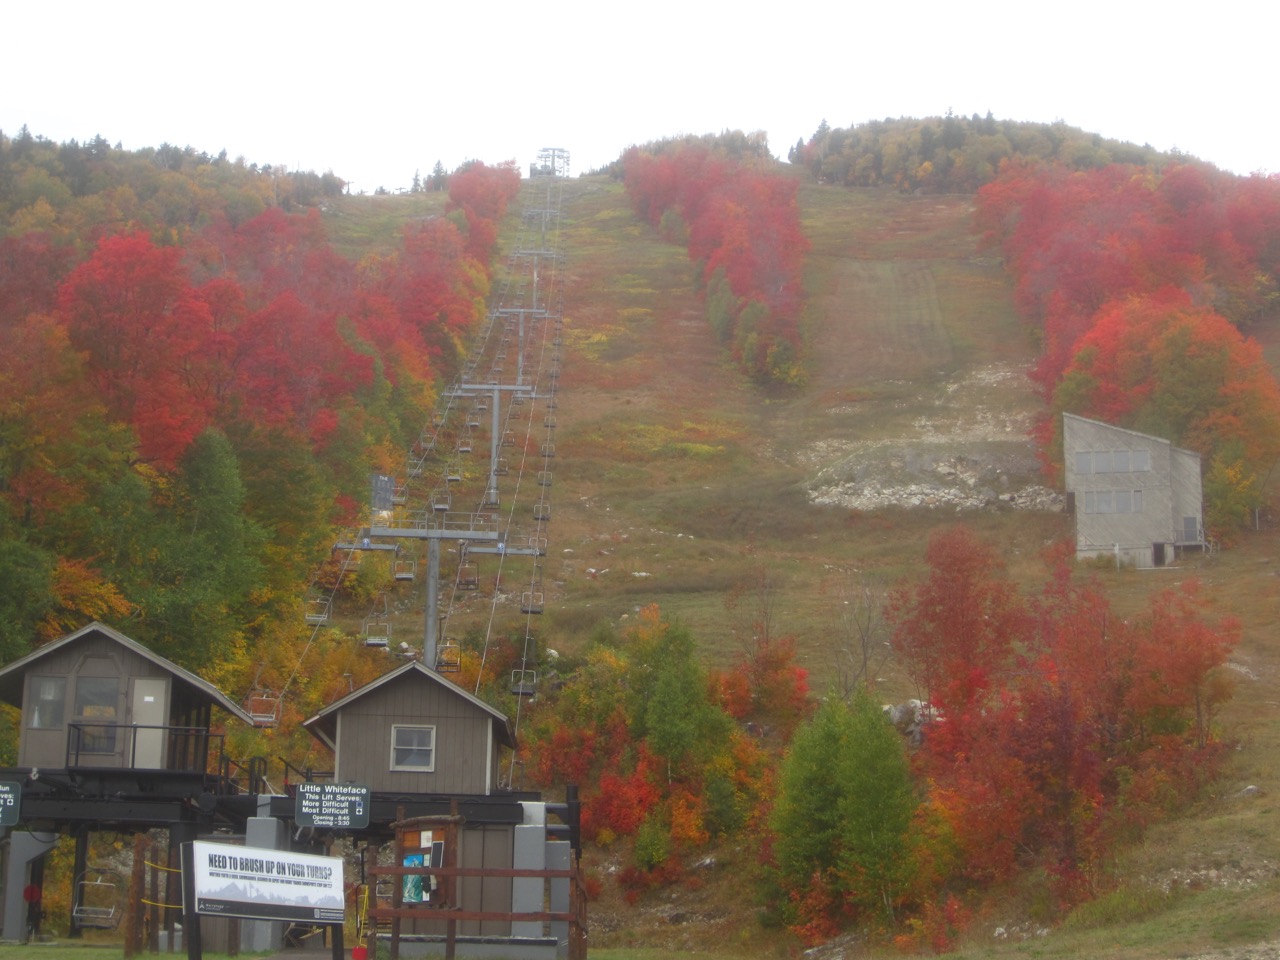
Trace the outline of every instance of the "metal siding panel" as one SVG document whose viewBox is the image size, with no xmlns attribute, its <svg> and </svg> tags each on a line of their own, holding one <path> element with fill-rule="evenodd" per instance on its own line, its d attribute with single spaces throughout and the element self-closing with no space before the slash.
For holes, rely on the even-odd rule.
<svg viewBox="0 0 1280 960">
<path fill-rule="evenodd" d="M 485 828 L 484 867 L 508 869 L 512 866 L 513 828 L 508 826 L 491 826 Z M 511 878 L 491 877 L 484 880 L 483 900 L 485 911 L 511 911 Z M 488 921 L 482 925 L 485 935 L 510 936 L 512 927 L 508 921 Z"/>
<path fill-rule="evenodd" d="M 484 867 L 484 827 L 459 830 L 460 845 L 458 866 L 469 869 Z M 460 879 L 460 905 L 463 910 L 484 910 L 482 881 L 481 877 L 465 877 Z M 482 926 L 481 921 L 460 921 L 457 932 L 464 936 L 475 936 L 481 933 Z"/>
</svg>

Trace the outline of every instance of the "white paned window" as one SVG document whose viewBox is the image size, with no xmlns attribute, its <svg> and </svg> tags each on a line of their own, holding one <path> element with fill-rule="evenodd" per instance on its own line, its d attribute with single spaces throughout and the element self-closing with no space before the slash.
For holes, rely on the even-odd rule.
<svg viewBox="0 0 1280 960">
<path fill-rule="evenodd" d="M 31 704 L 30 728 L 35 729 L 57 729 L 63 727 L 66 686 L 66 679 L 59 677 L 47 677 L 33 676 L 30 682 Z"/>
<path fill-rule="evenodd" d="M 434 752 L 435 726 L 392 725 L 391 770 L 422 772 L 433 772 L 435 757 Z"/>
</svg>

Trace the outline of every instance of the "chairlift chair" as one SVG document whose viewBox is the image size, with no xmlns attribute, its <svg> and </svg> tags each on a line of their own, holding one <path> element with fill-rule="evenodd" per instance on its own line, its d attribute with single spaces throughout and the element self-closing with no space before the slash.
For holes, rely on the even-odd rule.
<svg viewBox="0 0 1280 960">
<path fill-rule="evenodd" d="M 443 513 L 449 511 L 452 505 L 452 496 L 447 487 L 442 488 L 438 488 L 432 492 L 431 499 L 432 510 L 438 513 Z"/>
<path fill-rule="evenodd" d="M 452 638 L 446 638 L 444 642 L 438 646 L 435 668 L 438 673 L 447 673 L 460 672 L 461 666 L 461 652 L 459 644 Z"/>
<path fill-rule="evenodd" d="M 511 680 L 511 691 L 513 695 L 531 697 L 537 694 L 537 675 L 536 670 L 521 667 L 512 671 Z"/>
<path fill-rule="evenodd" d="M 364 644 L 368 647 L 384 648 L 389 645 L 391 634 L 391 625 L 388 621 L 372 620 L 367 620 L 364 625 Z"/>
<path fill-rule="evenodd" d="M 399 581 L 410 581 L 414 580 L 416 572 L 416 560 L 412 558 L 406 558 L 404 559 L 398 559 L 394 562 L 393 573 L 394 580 Z"/>
<path fill-rule="evenodd" d="M 542 614 L 544 607 L 544 596 L 540 589 L 524 591 L 521 598 L 521 613 L 530 614 Z"/>
<path fill-rule="evenodd" d="M 515 446 L 516 442 L 516 439 L 514 431 L 508 430 L 503 433 L 501 441 L 501 445 L 507 447 Z"/>
<path fill-rule="evenodd" d="M 461 590 L 479 590 L 479 568 L 476 562 L 463 559 L 459 564 L 457 575 L 457 587 Z"/>
<path fill-rule="evenodd" d="M 331 600 L 326 598 L 319 598 L 307 601 L 305 619 L 307 623 L 315 625 L 323 625 L 328 623 L 331 610 Z"/>
<path fill-rule="evenodd" d="M 263 689 L 255 689 L 249 693 L 244 702 L 244 710 L 252 719 L 256 727 L 272 727 L 278 722 L 281 703 L 281 699 L 278 693 Z"/>
<path fill-rule="evenodd" d="M 538 471 L 537 478 L 537 482 L 539 486 L 546 487 L 550 487 L 552 484 L 552 480 L 553 476 L 552 471 L 546 470 Z"/>
<path fill-rule="evenodd" d="M 505 476 L 509 474 L 509 461 L 505 458 L 498 458 L 494 465 L 494 474 L 500 476 Z"/>
<path fill-rule="evenodd" d="M 538 521 L 549 521 L 551 517 L 551 505 L 549 501 L 545 500 L 539 500 L 534 503 L 533 512 L 533 518 Z"/>
<path fill-rule="evenodd" d="M 555 457 L 555 444 L 551 442 L 546 442 L 541 445 L 541 454 L 543 458 L 548 459 Z"/>
<path fill-rule="evenodd" d="M 72 915 L 78 928 L 116 929 L 123 915 L 121 902 L 124 888 L 120 875 L 114 871 L 102 868 L 90 867 L 81 874 L 76 883 Z"/>
</svg>

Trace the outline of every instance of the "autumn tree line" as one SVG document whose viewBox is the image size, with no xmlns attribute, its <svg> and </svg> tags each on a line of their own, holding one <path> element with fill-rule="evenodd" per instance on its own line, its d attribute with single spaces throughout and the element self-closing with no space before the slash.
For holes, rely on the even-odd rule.
<svg viewBox="0 0 1280 960">
<path fill-rule="evenodd" d="M 809 246 L 800 226 L 796 181 L 775 172 L 763 137 L 728 134 L 713 138 L 687 138 L 628 149 L 622 157 L 620 170 L 635 213 L 660 231 L 666 241 L 683 245 L 698 267 L 706 316 L 715 333 L 744 373 L 760 383 L 799 385 L 804 379 L 801 320 L 803 257 Z"/>
<path fill-rule="evenodd" d="M 366 507 L 369 472 L 393 472 L 420 430 L 441 383 L 455 371 L 484 312 L 497 225 L 520 183 L 514 167 L 470 163 L 452 174 L 440 213 L 410 223 L 394 248 L 353 261 L 336 253 L 313 201 L 331 193 L 325 175 L 308 194 L 312 175 L 288 174 L 183 150 L 122 151 L 97 138 L 85 145 L 52 143 L 23 133 L 13 139 L 0 135 L 0 441 L 0 659 L 10 660 L 39 643 L 99 618 L 240 697 L 255 671 L 279 690 L 301 653 L 299 605 L 336 528 L 354 522 Z M 365 680 L 381 668 L 375 658 L 317 658 L 294 687 L 297 712 L 321 706 L 346 687 L 343 671 Z"/>
</svg>

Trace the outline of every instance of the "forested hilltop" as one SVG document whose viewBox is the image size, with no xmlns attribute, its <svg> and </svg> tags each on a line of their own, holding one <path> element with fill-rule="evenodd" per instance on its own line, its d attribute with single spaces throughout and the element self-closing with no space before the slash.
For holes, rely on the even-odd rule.
<svg viewBox="0 0 1280 960">
<path fill-rule="evenodd" d="M 1114 164 L 1158 167 L 1194 159 L 1091 134 L 1060 122 L 1049 123 L 998 120 L 991 115 L 966 117 L 949 114 L 943 117 L 874 120 L 846 128 L 832 127 L 824 120 L 809 141 L 800 141 L 788 150 L 788 161 L 804 166 L 818 181 L 846 186 L 887 187 L 907 191 L 942 192 L 972 192 L 995 179 L 1004 161 L 1016 159 L 1051 162 L 1071 170 L 1087 170 Z"/>
<path fill-rule="evenodd" d="M 988 117 L 827 126 L 776 162 L 761 134 L 688 137 L 628 149 L 606 175 L 567 182 L 557 223 L 567 252 L 559 406 L 521 414 L 555 432 L 554 461 L 537 475 L 553 538 L 534 575 L 546 590 L 546 612 L 515 622 L 519 591 L 497 566 L 449 609 L 462 669 L 450 677 L 515 718 L 521 747 L 506 781 L 557 795 L 570 782 L 583 796 L 594 944 L 724 950 L 725 955 L 785 955 L 841 936 L 907 951 L 992 946 L 992 930 L 1178 910 L 1182 901 L 1147 880 L 1175 871 L 1174 857 L 1127 870 L 1149 836 L 1182 863 L 1233 859 L 1260 876 L 1278 850 L 1268 803 L 1178 826 L 1274 763 L 1275 737 L 1249 705 L 1276 699 L 1269 476 L 1280 453 L 1280 391 L 1258 337 L 1274 337 L 1280 276 L 1280 181 L 1105 142 L 1057 125 L 1010 124 Z M 357 631 L 376 597 L 397 637 L 421 635 L 421 586 L 390 584 L 381 554 L 340 568 L 332 545 L 369 516 L 370 474 L 396 475 L 443 395 L 464 368 L 517 217 L 513 202 L 542 186 L 479 162 L 407 196 L 348 197 L 338 176 L 280 171 L 166 146 L 133 152 L 20 135 L 0 138 L 0 661 L 99 618 L 242 699 L 256 689 L 286 691 L 277 724 L 228 732 L 230 750 L 324 768 L 300 721 L 388 668 L 388 652 L 368 648 Z M 1167 437 L 1202 454 L 1213 539 L 1231 548 L 1183 560 L 1175 584 L 1071 559 L 1071 524 L 1060 511 L 1016 506 L 1015 486 L 1055 485 L 1059 413 L 1068 411 Z M 841 486 L 927 486 L 919 507 L 839 505 L 814 494 L 838 474 Z M 335 596 L 336 613 L 318 629 L 302 612 L 318 584 Z M 507 680 L 536 668 L 539 693 L 518 700 Z M 1230 837 L 1243 816 L 1261 839 L 1239 853 Z M 943 476 L 973 496 L 953 508 L 940 491 Z"/>
</svg>

